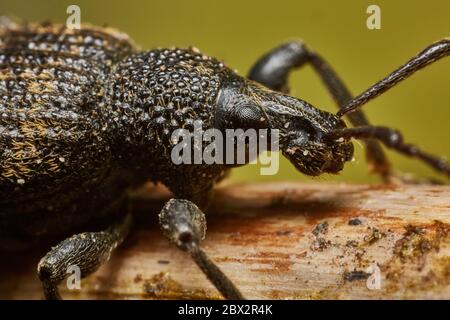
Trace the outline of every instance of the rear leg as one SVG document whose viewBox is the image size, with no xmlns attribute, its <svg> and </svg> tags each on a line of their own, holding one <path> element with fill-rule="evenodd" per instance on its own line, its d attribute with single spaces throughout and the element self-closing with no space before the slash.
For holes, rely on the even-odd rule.
<svg viewBox="0 0 450 320">
<path fill-rule="evenodd" d="M 87 232 L 75 235 L 64 240 L 54 247 L 40 260 L 37 270 L 39 278 L 42 282 L 45 298 L 50 300 L 61 299 L 58 286 L 68 275 L 67 270 L 74 265 L 80 269 L 82 279 L 94 272 L 105 262 L 109 259 L 112 252 L 116 247 L 122 243 L 128 232 L 132 223 L 132 218 L 131 214 L 127 214 L 125 218 L 103 231 L 97 232 Z"/>
</svg>

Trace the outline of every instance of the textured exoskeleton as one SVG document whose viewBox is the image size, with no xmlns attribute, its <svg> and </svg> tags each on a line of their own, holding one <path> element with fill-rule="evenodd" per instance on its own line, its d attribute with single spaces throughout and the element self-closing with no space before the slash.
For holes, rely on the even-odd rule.
<svg viewBox="0 0 450 320">
<path fill-rule="evenodd" d="M 274 50 L 260 60 L 251 71 L 250 80 L 240 76 L 220 62 L 193 49 L 158 49 L 142 52 L 134 46 L 127 36 L 111 29 L 86 26 L 76 30 L 51 24 L 34 24 L 20 25 L 11 23 L 0 27 L 0 248 L 8 250 L 22 248 L 49 237 L 62 238 L 75 234 L 52 249 L 39 263 L 38 271 L 47 298 L 60 298 L 56 286 L 64 279 L 68 265 L 78 264 L 84 277 L 97 269 L 125 237 L 132 221 L 125 204 L 128 190 L 149 181 L 160 182 L 167 186 L 179 200 L 170 201 L 161 213 L 161 223 L 170 240 L 189 253 L 226 298 L 241 298 L 240 293 L 198 246 L 204 231 L 202 212 L 191 201 L 204 208 L 213 185 L 234 165 L 218 164 L 173 164 L 171 153 L 174 142 L 170 137 L 175 128 L 193 130 L 195 121 L 201 122 L 202 129 L 279 129 L 281 152 L 304 174 L 338 173 L 353 156 L 352 137 L 376 138 L 393 148 L 401 149 L 397 142 L 391 139 L 395 133 L 375 127 L 370 136 L 366 131 L 353 133 L 337 115 L 317 109 L 305 101 L 288 95 L 286 82 L 289 71 L 306 63 L 314 64 L 342 109 L 351 97 L 339 79 L 320 57 L 299 43 L 290 43 Z M 369 139 L 368 150 L 377 155 L 375 162 L 383 175 L 388 176 L 387 164 L 377 142 Z M 354 124 L 369 124 L 358 110 L 353 116 Z"/>
</svg>

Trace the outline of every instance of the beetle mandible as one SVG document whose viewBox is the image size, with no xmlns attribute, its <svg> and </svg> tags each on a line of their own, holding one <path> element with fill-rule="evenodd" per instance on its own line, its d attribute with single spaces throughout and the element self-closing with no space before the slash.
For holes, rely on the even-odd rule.
<svg viewBox="0 0 450 320">
<path fill-rule="evenodd" d="M 312 176 L 328 173 L 337 174 L 353 156 L 352 138 L 364 139 L 369 166 L 387 182 L 395 178 L 380 143 L 399 152 L 419 159 L 449 177 L 450 171 L 447 162 L 403 141 L 399 132 L 390 128 L 371 126 L 359 107 L 427 65 L 450 54 L 450 39 L 436 42 L 354 99 L 345 85 L 327 62 L 303 43 L 296 41 L 284 44 L 270 51 L 257 61 L 246 78 L 240 76 L 221 62 L 194 49 L 158 49 L 140 52 L 126 35 L 112 29 L 85 25 L 80 30 L 54 24 L 22 24 L 8 23 L 0 27 L 0 249 L 16 250 L 50 237 L 67 238 L 51 249 L 38 263 L 38 273 L 47 299 L 60 299 L 57 285 L 67 277 L 66 271 L 69 266 L 78 265 L 84 278 L 99 268 L 127 235 L 133 219 L 126 206 L 127 191 L 148 181 L 161 182 L 173 192 L 174 198 L 166 203 L 160 214 L 162 232 L 179 248 L 187 251 L 224 297 L 234 299 L 244 298 L 241 293 L 200 247 L 200 241 L 205 235 L 205 218 L 202 211 L 207 205 L 213 185 L 225 176 L 231 165 L 221 164 L 176 165 L 171 162 L 171 132 L 178 128 L 192 129 L 193 121 L 201 121 L 203 128 L 232 129 L 266 128 L 280 130 L 280 150 L 300 172 Z M 309 63 L 319 75 L 340 109 L 337 115 L 317 109 L 305 101 L 288 95 L 287 77 L 291 71 Z M 347 115 L 354 128 L 347 128 L 342 118 Z"/>
</svg>

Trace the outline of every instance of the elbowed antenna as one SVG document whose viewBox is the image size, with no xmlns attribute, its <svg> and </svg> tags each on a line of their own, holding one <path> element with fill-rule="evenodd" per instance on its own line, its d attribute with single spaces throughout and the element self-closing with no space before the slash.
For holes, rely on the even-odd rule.
<svg viewBox="0 0 450 320">
<path fill-rule="evenodd" d="M 380 95 L 400 82 L 426 66 L 450 54 L 450 38 L 445 38 L 431 45 L 422 51 L 416 56 L 411 59 L 405 64 L 400 67 L 389 75 L 372 86 L 371 87 L 348 103 L 345 107 L 337 112 L 337 116 L 341 117 L 356 110 L 369 101 Z"/>
<path fill-rule="evenodd" d="M 360 127 L 336 129 L 325 135 L 325 139 L 340 141 L 340 139 L 349 140 L 352 138 L 359 139 L 376 139 L 383 143 L 387 147 L 397 151 L 408 156 L 419 159 L 439 172 L 450 178 L 450 167 L 447 161 L 444 157 L 438 157 L 425 152 L 418 147 L 412 144 L 405 143 L 401 134 L 399 131 L 387 127 L 377 126 L 364 126 Z"/>
</svg>

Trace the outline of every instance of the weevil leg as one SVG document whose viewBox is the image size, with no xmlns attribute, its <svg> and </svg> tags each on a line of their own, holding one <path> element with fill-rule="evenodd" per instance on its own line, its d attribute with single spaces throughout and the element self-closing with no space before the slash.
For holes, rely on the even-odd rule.
<svg viewBox="0 0 450 320">
<path fill-rule="evenodd" d="M 412 58 L 406 63 L 359 95 L 338 112 L 339 116 L 345 115 L 357 112 L 359 107 L 393 87 L 397 84 L 423 68 L 440 59 L 450 55 L 450 37 L 436 42 L 424 49 L 419 54 Z"/>
<path fill-rule="evenodd" d="M 204 213 L 194 204 L 188 200 L 178 199 L 171 199 L 164 206 L 159 216 L 160 225 L 163 233 L 168 239 L 180 249 L 189 253 L 194 261 L 211 282 L 226 299 L 239 300 L 244 299 L 240 292 L 231 281 L 215 264 L 200 247 L 200 241 L 205 237 L 206 229 L 206 221 Z"/>
<path fill-rule="evenodd" d="M 364 127 L 348 128 L 335 130 L 330 133 L 327 138 L 332 139 L 349 139 L 353 138 L 360 139 L 376 139 L 382 142 L 385 146 L 405 155 L 419 159 L 439 172 L 444 174 L 450 179 L 450 168 L 446 159 L 432 155 L 423 151 L 418 147 L 411 144 L 405 143 L 401 134 L 399 131 L 387 127 L 375 126 L 366 126 Z"/>
<path fill-rule="evenodd" d="M 255 63 L 250 72 L 248 78 L 258 82 L 268 87 L 273 90 L 288 92 L 288 78 L 290 71 L 300 68 L 306 64 L 310 64 L 320 77 L 329 92 L 340 109 L 344 108 L 353 98 L 348 88 L 330 65 L 318 54 L 307 47 L 304 43 L 297 41 L 292 41 L 284 44 L 278 47 L 273 49 L 264 55 Z M 366 157 L 371 171 L 380 175 L 384 181 L 390 181 L 392 174 L 391 166 L 380 144 L 374 140 L 369 139 L 365 141 L 366 149 Z M 348 115 L 348 117 L 353 126 L 366 126 L 370 124 L 364 113 L 359 110 Z"/>
<path fill-rule="evenodd" d="M 128 232 L 132 223 L 132 218 L 131 214 L 127 214 L 124 219 L 103 231 L 97 232 L 87 232 L 75 235 L 64 240 L 50 250 L 40 261 L 38 265 L 38 275 L 43 285 L 45 297 L 50 300 L 61 299 L 61 295 L 59 293 L 58 286 L 68 275 L 68 270 L 74 267 L 79 268 L 81 279 L 96 271 L 102 264 L 108 260 L 112 252 L 118 245 L 122 243 Z"/>
</svg>

